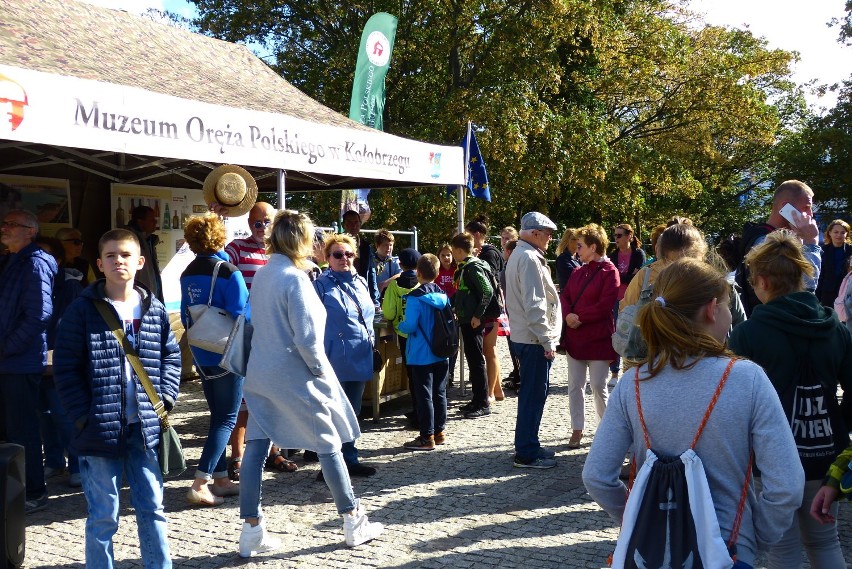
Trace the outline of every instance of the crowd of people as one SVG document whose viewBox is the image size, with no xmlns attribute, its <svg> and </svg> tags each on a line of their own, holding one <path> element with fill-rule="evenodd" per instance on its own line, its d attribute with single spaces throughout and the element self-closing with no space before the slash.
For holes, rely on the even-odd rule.
<svg viewBox="0 0 852 569">
<path fill-rule="evenodd" d="M 365 386 L 377 369 L 374 323 L 381 314 L 396 331 L 413 398 L 409 420 L 419 433 L 404 449 L 430 452 L 448 439 L 447 387 L 454 381 L 470 381 L 472 399 L 460 409 L 465 420 L 488 416 L 510 388 L 518 392 L 513 467 L 535 469 L 556 468 L 558 453 L 541 445 L 539 433 L 550 386 L 552 365 L 558 354 L 566 355 L 570 429 L 566 428 L 566 448 L 577 450 L 592 433 L 585 418 L 586 394 L 591 396 L 596 428 L 582 478 L 591 496 L 621 525 L 635 468 L 652 455 L 675 456 L 689 448 L 702 460 L 722 538 L 735 542 L 737 567 L 751 567 L 759 549 L 767 549 L 770 568 L 799 567 L 802 548 L 815 568 L 845 567 L 835 525 L 839 497 L 849 494 L 849 427 L 852 423 L 852 308 L 850 227 L 841 219 L 828 224 L 822 248 L 812 210 L 813 191 L 800 181 L 779 185 L 766 223 L 748 225 L 740 238 L 723 240 L 717 253 L 694 222 L 679 216 L 651 231 L 652 254 L 646 255 L 634 227 L 622 222 L 609 231 L 594 223 L 562 232 L 552 272 L 547 251 L 559 227 L 547 216 L 533 210 L 500 231 L 501 247 L 490 244 L 487 218 L 477 218 L 429 255 L 407 248 L 394 255 L 394 234 L 380 229 L 371 244 L 362 234 L 358 212 L 343 215 L 344 233 L 322 233 L 305 214 L 257 202 L 248 209 L 250 237 L 227 243 L 220 208 L 189 219 L 183 231 L 195 258 L 181 275 L 181 321 L 188 330 L 194 324 L 189 307 L 205 304 L 251 321 L 255 330 L 245 378 L 220 366 L 221 353 L 190 347 L 210 412 L 209 429 L 186 498 L 193 507 L 213 507 L 238 494 L 243 525 L 238 548 L 242 558 L 277 549 L 281 542 L 267 531 L 262 509 L 262 470 L 292 472 L 298 468 L 290 456 L 303 449 L 305 461 L 318 461 L 343 523 L 344 541 L 352 547 L 380 536 L 384 526 L 369 520 L 352 487 L 351 476 L 374 476 L 376 468 L 358 460 L 358 419 Z M 145 375 L 167 411 L 176 403 L 180 382 L 180 354 L 163 305 L 150 207 L 131 212 L 130 227 L 107 232 L 98 243 L 97 267 L 105 276 L 95 281 L 79 255 L 80 232 L 64 232 L 58 242 L 38 238 L 38 221 L 28 211 L 9 211 L 2 221 L 2 242 L 10 252 L 0 260 L 0 376 L 4 439 L 26 447 L 27 513 L 47 506 L 45 477 L 68 468 L 72 485 L 81 485 L 90 508 L 86 528 L 86 564 L 110 567 L 122 471 L 130 485 L 145 566 L 170 567 L 162 501 L 163 487 L 156 451 L 161 421 L 139 374 Z M 468 377 L 455 377 L 456 356 L 435 346 L 436 331 L 446 307 L 454 312 Z M 641 355 L 617 353 L 613 339 L 620 313 L 641 304 L 634 324 L 644 346 Z M 513 368 L 504 384 L 496 349 L 499 336 L 507 338 Z M 42 380 L 48 347 L 53 350 L 53 378 Z M 781 213 L 788 203 L 796 209 L 792 221 Z"/>
</svg>

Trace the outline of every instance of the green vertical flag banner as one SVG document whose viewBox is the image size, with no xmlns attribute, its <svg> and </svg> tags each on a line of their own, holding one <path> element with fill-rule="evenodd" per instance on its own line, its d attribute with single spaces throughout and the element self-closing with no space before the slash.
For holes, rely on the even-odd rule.
<svg viewBox="0 0 852 569">
<path fill-rule="evenodd" d="M 398 20 L 394 16 L 383 11 L 372 16 L 367 22 L 362 33 L 351 97 L 349 118 L 378 130 L 383 130 L 383 112 L 385 101 L 385 79 L 390 63 Z"/>
<path fill-rule="evenodd" d="M 351 97 L 349 117 L 353 120 L 378 130 L 383 130 L 383 113 L 385 102 L 385 79 L 390 63 L 398 20 L 395 16 L 384 12 L 373 14 L 367 22 L 362 33 L 357 60 Z M 363 223 L 370 217 L 370 210 L 367 200 L 369 189 L 358 190 L 344 190 L 342 194 L 340 216 L 349 210 L 359 211 Z"/>
</svg>

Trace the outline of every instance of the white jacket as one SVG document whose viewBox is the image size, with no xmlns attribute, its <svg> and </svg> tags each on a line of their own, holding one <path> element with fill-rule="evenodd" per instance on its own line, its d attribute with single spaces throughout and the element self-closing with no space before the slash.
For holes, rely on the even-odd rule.
<svg viewBox="0 0 852 569">
<path fill-rule="evenodd" d="M 510 323 L 512 341 L 525 344 L 542 345 L 545 351 L 555 351 L 559 341 L 561 312 L 558 294 L 545 259 L 541 251 L 526 241 L 519 240 L 516 248 L 509 259 L 505 272 L 506 276 L 505 304 Z"/>
</svg>

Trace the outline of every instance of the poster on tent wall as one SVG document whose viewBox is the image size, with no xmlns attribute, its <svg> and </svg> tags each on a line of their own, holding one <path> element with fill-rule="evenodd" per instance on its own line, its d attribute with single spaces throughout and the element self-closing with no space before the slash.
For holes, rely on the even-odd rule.
<svg viewBox="0 0 852 569">
<path fill-rule="evenodd" d="M 161 273 L 164 299 L 168 311 L 177 311 L 180 307 L 180 292 L 179 281 L 181 273 L 195 257 L 184 240 L 184 227 L 190 217 L 208 212 L 208 206 L 205 202 L 201 191 L 181 188 L 119 184 L 111 184 L 111 206 L 112 228 L 123 227 L 130 222 L 132 208 L 143 206 L 152 208 L 157 218 L 156 234 L 159 239 L 157 250 L 157 258 Z M 234 218 L 225 218 L 226 234 L 226 244 L 236 238 L 246 238 L 250 236 L 248 228 L 248 214 Z"/>
<path fill-rule="evenodd" d="M 70 190 L 68 180 L 14 175 L 0 175 L 0 219 L 4 218 L 8 211 L 15 209 L 23 209 L 34 213 L 38 219 L 41 234 L 47 236 L 53 236 L 59 228 L 71 226 Z"/>
</svg>

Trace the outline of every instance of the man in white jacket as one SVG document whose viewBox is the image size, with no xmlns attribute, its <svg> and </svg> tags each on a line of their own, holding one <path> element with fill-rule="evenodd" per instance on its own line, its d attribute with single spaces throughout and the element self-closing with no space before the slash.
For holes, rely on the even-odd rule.
<svg viewBox="0 0 852 569">
<path fill-rule="evenodd" d="M 559 339 L 559 323 L 560 313 L 559 296 L 553 283 L 544 254 L 557 226 L 548 217 L 538 212 L 529 212 L 522 217 L 518 244 L 506 267 L 506 306 L 512 332 L 511 341 L 520 362 L 521 385 L 519 390 L 515 437 L 514 467 L 542 469 L 556 467 L 554 453 L 541 447 L 538 434 L 549 385 L 549 374 Z"/>
</svg>

